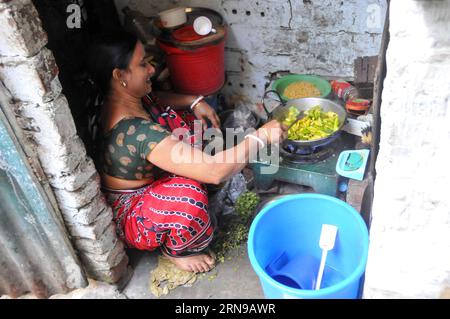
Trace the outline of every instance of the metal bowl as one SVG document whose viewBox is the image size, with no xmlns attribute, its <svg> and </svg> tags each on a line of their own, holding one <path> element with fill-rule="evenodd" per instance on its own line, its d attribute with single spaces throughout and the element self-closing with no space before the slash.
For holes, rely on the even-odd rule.
<svg viewBox="0 0 450 319">
<path fill-rule="evenodd" d="M 345 124 L 347 118 L 347 114 L 345 109 L 339 104 L 333 101 L 327 99 L 321 98 L 303 98 L 299 99 L 295 99 L 287 101 L 284 105 L 276 108 L 272 113 L 274 118 L 283 118 L 286 113 L 290 107 L 294 107 L 301 111 L 306 111 L 318 105 L 319 105 L 325 113 L 329 111 L 337 113 L 339 120 L 339 127 L 337 131 L 326 137 L 321 139 L 308 141 L 304 140 L 288 140 L 288 144 L 289 143 L 299 146 L 314 146 L 325 145 L 332 141 L 338 137 L 342 128 Z"/>
<path fill-rule="evenodd" d="M 222 130 L 226 130 L 224 129 L 229 128 L 241 129 L 244 131 L 249 128 L 257 128 L 259 124 L 260 120 L 259 118 L 252 113 L 249 117 L 247 121 L 245 121 L 245 122 L 240 119 L 235 117 L 234 110 L 225 110 L 219 114 L 219 116 L 222 126 Z"/>
</svg>

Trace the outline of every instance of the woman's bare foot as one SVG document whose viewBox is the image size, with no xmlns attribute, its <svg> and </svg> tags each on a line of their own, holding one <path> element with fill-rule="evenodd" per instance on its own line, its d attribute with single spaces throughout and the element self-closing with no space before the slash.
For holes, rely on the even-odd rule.
<svg viewBox="0 0 450 319">
<path fill-rule="evenodd" d="M 183 270 L 197 273 L 202 272 L 207 272 L 213 268 L 215 264 L 215 259 L 207 254 L 203 254 L 184 257 L 172 257 L 164 254 L 169 260 L 179 268 Z"/>
</svg>

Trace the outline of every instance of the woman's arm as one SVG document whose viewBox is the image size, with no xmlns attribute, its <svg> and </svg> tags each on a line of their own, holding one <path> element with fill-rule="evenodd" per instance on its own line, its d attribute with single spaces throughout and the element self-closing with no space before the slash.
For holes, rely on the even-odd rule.
<svg viewBox="0 0 450 319">
<path fill-rule="evenodd" d="M 157 91 L 152 92 L 156 95 L 162 104 L 163 105 L 169 105 L 175 110 L 183 110 L 188 109 L 191 104 L 198 96 L 194 95 L 190 95 L 180 94 L 170 92 L 158 91 Z"/>
<path fill-rule="evenodd" d="M 156 91 L 154 93 L 158 98 L 161 101 L 162 105 L 169 105 L 175 110 L 187 110 L 191 105 L 199 96 L 191 95 L 187 95 L 168 92 Z M 207 103 L 203 100 L 200 100 L 194 107 L 192 111 L 198 119 L 202 121 L 204 127 L 206 128 L 207 125 L 206 120 L 207 118 L 212 124 L 214 128 L 220 128 L 220 120 L 218 116 L 212 107 Z"/>
<path fill-rule="evenodd" d="M 246 139 L 234 148 L 224 151 L 212 156 L 202 152 L 202 151 L 192 147 L 188 144 L 177 141 L 168 136 L 156 146 L 147 159 L 153 164 L 166 171 L 202 182 L 210 184 L 219 184 L 244 167 L 248 159 L 250 147 L 254 147 L 249 139 Z M 219 160 L 219 155 L 228 155 L 223 153 L 229 152 L 228 156 L 234 156 L 229 153 L 235 148 L 238 155 L 238 161 L 235 157 L 230 163 L 221 163 Z"/>
<path fill-rule="evenodd" d="M 213 184 L 218 184 L 230 178 L 244 168 L 248 162 L 250 153 L 257 150 L 258 143 L 255 139 L 247 138 L 242 142 L 236 146 L 227 150 L 220 152 L 213 156 L 207 154 L 189 145 L 176 140 L 169 136 L 160 142 L 150 154 L 147 158 L 150 162 L 164 170 L 185 177 L 194 179 L 201 182 Z M 257 131 L 255 135 L 269 143 L 276 140 L 280 140 L 284 138 L 286 134 L 277 121 L 273 121 L 268 123 Z"/>
</svg>

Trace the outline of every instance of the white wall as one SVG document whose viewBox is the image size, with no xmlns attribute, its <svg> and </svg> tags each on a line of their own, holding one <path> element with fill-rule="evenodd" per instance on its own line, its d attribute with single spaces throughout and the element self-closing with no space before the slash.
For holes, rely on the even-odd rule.
<svg viewBox="0 0 450 319">
<path fill-rule="evenodd" d="M 449 296 L 450 290 L 450 193 L 449 189 L 450 173 L 449 169 L 450 149 L 450 1 L 428 1 L 404 0 L 391 2 L 390 25 L 390 41 L 387 53 L 387 76 L 384 83 L 381 110 L 381 134 L 380 149 L 376 166 L 377 174 L 370 239 L 370 246 L 364 294 L 366 298 L 435 298 Z"/>
<path fill-rule="evenodd" d="M 211 8 L 221 13 L 229 26 L 229 33 L 226 45 L 225 61 L 228 80 L 223 92 L 228 96 L 246 96 L 254 102 L 259 101 L 271 73 L 282 70 L 288 70 L 295 73 L 303 73 L 353 78 L 353 62 L 356 57 L 378 55 L 386 8 L 386 0 L 352 0 L 338 1 L 334 0 L 310 1 L 269 0 L 248 1 L 230 0 L 188 1 L 114 0 L 119 10 L 126 5 L 134 9 L 139 10 L 148 16 L 154 16 L 160 11 L 177 6 L 194 6 Z"/>
</svg>

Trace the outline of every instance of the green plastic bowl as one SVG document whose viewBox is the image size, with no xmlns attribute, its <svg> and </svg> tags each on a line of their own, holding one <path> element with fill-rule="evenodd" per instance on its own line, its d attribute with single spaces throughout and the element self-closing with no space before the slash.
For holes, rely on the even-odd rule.
<svg viewBox="0 0 450 319">
<path fill-rule="evenodd" d="M 328 81 L 320 77 L 313 75 L 291 74 L 282 77 L 273 82 L 272 89 L 278 92 L 283 100 L 285 102 L 289 100 L 283 93 L 288 86 L 293 83 L 302 81 L 311 83 L 317 87 L 321 93 L 320 98 L 326 98 L 330 94 L 331 90 L 331 86 Z"/>
</svg>

